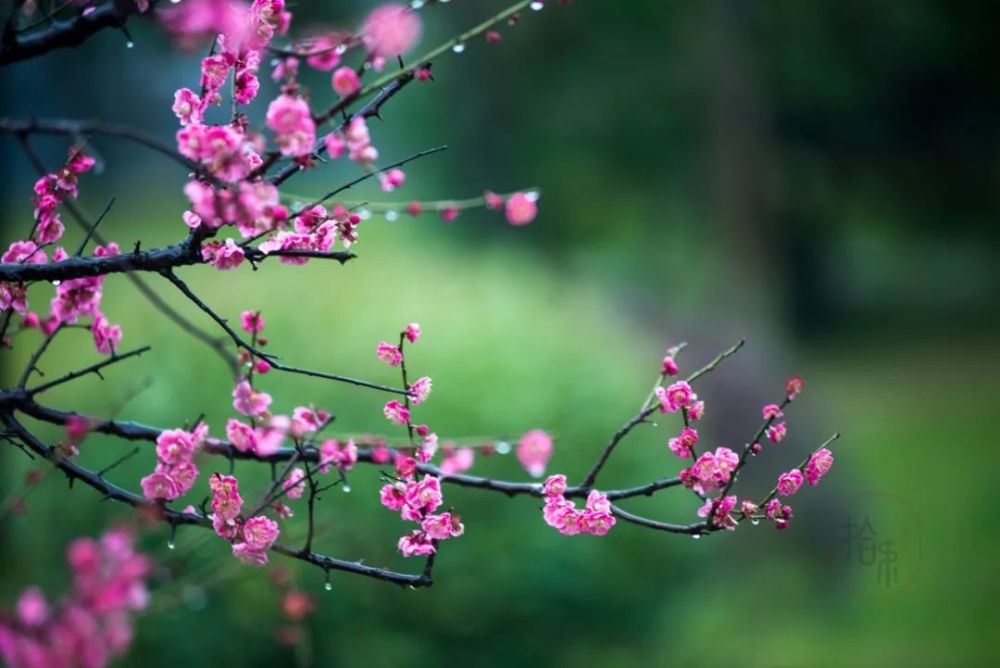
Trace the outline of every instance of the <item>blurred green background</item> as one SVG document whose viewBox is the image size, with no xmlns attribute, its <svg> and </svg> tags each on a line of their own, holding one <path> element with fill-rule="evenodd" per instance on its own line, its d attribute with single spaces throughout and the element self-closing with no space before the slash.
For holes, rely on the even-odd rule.
<svg viewBox="0 0 1000 668">
<path fill-rule="evenodd" d="M 686 340 L 681 369 L 691 370 L 745 335 L 749 345 L 697 387 L 709 406 L 703 435 L 707 443 L 741 445 L 757 427 L 760 405 L 779 398 L 785 377 L 798 372 L 808 389 L 789 410 L 789 438 L 754 461 L 741 485 L 755 496 L 832 432 L 842 430 L 832 476 L 796 496 L 793 529 L 782 534 L 764 525 L 697 541 L 619 524 L 607 538 L 562 537 L 542 523 L 537 502 L 447 487 L 446 498 L 466 518 L 466 537 L 443 546 L 433 589 L 412 591 L 336 573 L 326 593 L 321 572 L 274 560 L 319 605 L 296 649 L 277 643 L 280 592 L 266 573 L 235 564 L 223 542 L 196 530 L 180 531 L 172 553 L 162 526 L 142 538 L 159 563 L 152 608 L 141 620 L 127 666 L 220 665 L 603 665 L 989 665 L 1000 653 L 994 632 L 998 535 L 987 518 L 998 497 L 988 473 L 1000 463 L 990 425 L 1000 413 L 997 384 L 1000 97 L 995 4 L 928 0 L 795 2 L 579 2 L 529 14 L 494 47 L 480 41 L 435 63 L 433 85 L 414 85 L 387 107 L 372 136 L 387 161 L 445 142 L 451 150 L 410 166 L 403 198 L 457 198 L 536 185 L 543 190 L 538 221 L 516 230 L 492 212 L 470 211 L 449 226 L 432 217 L 363 222 L 358 261 L 221 274 L 199 267 L 181 273 L 222 314 L 261 307 L 274 349 L 290 362 L 392 383 L 397 378 L 373 356 L 374 344 L 415 319 L 426 332 L 408 360 L 414 373 L 434 376 L 434 395 L 418 414 L 444 436 L 515 435 L 540 426 L 558 437 L 550 469 L 581 477 L 606 439 L 642 402 L 666 345 Z M 197 82 L 197 57 L 175 57 L 161 33 L 136 20 L 133 50 L 118 33 L 101 34 L 84 47 L 0 71 L 2 115 L 90 117 L 133 123 L 171 138 L 173 89 Z M 105 310 L 125 327 L 125 346 L 152 345 L 152 353 L 50 395 L 56 406 L 173 427 L 204 413 L 216 434 L 230 415 L 231 378 L 219 360 L 163 319 L 119 276 L 106 282 Z M 63 548 L 75 535 L 92 534 L 129 513 L 51 475 L 26 498 L 27 513 L 0 519 L 0 602 L 8 607 L 29 582 L 55 593 L 65 584 Z M 118 201 L 101 230 L 124 246 L 168 244 L 183 235 L 181 172 L 166 159 L 98 138 L 104 171 L 83 179 L 81 204 L 95 214 L 113 194 Z M 338 556 L 412 569 L 393 549 L 404 524 L 376 503 L 377 473 L 363 467 L 352 474 L 350 495 L 333 489 L 322 499 L 319 549 Z M 339 433 L 384 430 L 383 395 L 274 373 L 262 381 L 281 411 L 311 401 L 335 411 Z M 667 418 L 627 440 L 601 478 L 602 487 L 628 486 L 677 471 L 664 442 L 679 426 Z M 32 171 L 10 138 L 0 145 L 4 244 L 29 225 Z M 426 8 L 422 51 L 503 8 L 504 3 L 468 0 Z M 302 6 L 296 24 L 355 25 L 373 2 L 337 2 Z M 696 500 L 678 489 L 627 506 L 663 520 L 693 520 Z M 70 332 L 44 359 L 48 374 L 81 366 L 95 357 L 83 334 Z M 19 498 L 29 461 L 9 446 L 1 451 L 0 500 Z M 357 173 L 344 162 L 295 179 L 287 190 L 313 196 Z M 97 469 L 129 450 L 124 444 L 92 437 L 81 460 Z M 512 456 L 478 459 L 473 473 L 524 479 Z M 2 359 L 8 382 L 37 341 L 23 333 Z M 134 488 L 153 460 L 147 451 L 116 470 L 115 479 Z M 324 74 L 306 79 L 320 104 L 333 98 Z M 50 165 L 64 155 L 64 141 L 37 141 Z M 236 471 L 249 487 L 265 479 L 242 463 Z M 166 285 L 155 284 L 166 299 L 199 319 Z M 384 197 L 370 184 L 351 199 Z"/>
</svg>

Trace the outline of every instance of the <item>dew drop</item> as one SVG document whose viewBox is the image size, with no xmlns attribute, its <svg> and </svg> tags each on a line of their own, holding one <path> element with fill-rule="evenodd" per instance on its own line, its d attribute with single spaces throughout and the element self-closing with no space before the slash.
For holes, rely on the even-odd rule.
<svg viewBox="0 0 1000 668">
<path fill-rule="evenodd" d="M 182 0 L 170 0 L 171 4 L 177 4 Z"/>
<path fill-rule="evenodd" d="M 510 453 L 511 449 L 510 443 L 503 441 L 498 441 L 495 446 L 495 451 L 499 454 L 504 455 Z"/>
<path fill-rule="evenodd" d="M 371 211 L 367 209 L 361 208 L 357 213 L 357 214 L 361 220 L 367 220 L 371 218 Z"/>
<path fill-rule="evenodd" d="M 531 10 L 536 11 L 541 11 L 544 7 L 544 2 L 540 1 L 534 1 L 536 2 L 531 2 L 529 6 Z"/>
<path fill-rule="evenodd" d="M 465 49 L 465 44 L 463 43 L 455 43 L 457 44 L 453 45 L 452 50 L 454 53 L 458 54 L 462 53 Z"/>
<path fill-rule="evenodd" d="M 760 520 L 755 518 L 753 519 L 751 519 L 751 524 L 755 526 L 759 525 L 760 524 Z"/>
<path fill-rule="evenodd" d="M 397 220 L 399 216 L 398 212 L 394 210 L 389 210 L 384 213 L 386 221 L 392 222 Z"/>
<path fill-rule="evenodd" d="M 332 591 L 333 587 L 331 582 L 327 581 L 326 581 L 324 585 L 325 592 L 326 591 Z"/>
<path fill-rule="evenodd" d="M 130 49 L 134 48 L 134 43 L 132 40 L 128 40 L 126 44 L 126 48 Z"/>
<path fill-rule="evenodd" d="M 168 540 L 166 544 L 168 549 L 170 550 L 174 550 L 176 546 L 173 540 Z"/>
<path fill-rule="evenodd" d="M 347 50 L 347 45 L 345 44 L 339 44 L 334 50 L 337 55 L 343 55 Z"/>
<path fill-rule="evenodd" d="M 413 585 L 409 585 L 408 588 L 412 591 L 416 591 L 417 589 L 417 587 Z"/>
<path fill-rule="evenodd" d="M 692 535 L 693 539 L 697 540 L 701 538 L 701 534 L 699 533 L 697 533 Z"/>
<path fill-rule="evenodd" d="M 528 200 L 533 202 L 537 201 L 540 197 L 540 192 L 536 190 L 526 191 L 525 196 Z"/>
<path fill-rule="evenodd" d="M 344 485 L 342 488 L 342 490 L 345 494 L 351 492 L 351 487 L 348 485 Z"/>
<path fill-rule="evenodd" d="M 412 0 L 410 4 L 411 8 L 415 10 L 422 9 L 425 4 L 424 0 Z"/>
</svg>

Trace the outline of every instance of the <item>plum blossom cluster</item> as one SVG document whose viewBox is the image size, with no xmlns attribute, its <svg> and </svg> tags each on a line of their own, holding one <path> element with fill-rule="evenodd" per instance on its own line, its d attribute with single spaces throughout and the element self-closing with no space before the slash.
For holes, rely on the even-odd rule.
<svg viewBox="0 0 1000 668">
<path fill-rule="evenodd" d="M 416 523 L 418 527 L 399 538 L 398 548 L 404 557 L 427 556 L 436 553 L 438 542 L 461 536 L 464 532 L 464 527 L 459 516 L 450 511 L 436 513 L 443 503 L 440 478 L 425 474 L 421 480 L 416 479 L 416 461 L 400 452 L 397 456 L 395 469 L 398 479 L 387 483 L 380 489 L 380 500 L 383 506 L 400 514 L 402 519 Z"/>
<path fill-rule="evenodd" d="M 545 501 L 543 509 L 543 518 L 548 525 L 555 528 L 564 535 L 573 535 L 581 533 L 587 533 L 597 536 L 605 536 L 615 524 L 617 520 L 611 511 L 611 505 L 606 495 L 596 490 L 591 490 L 588 495 L 584 509 L 578 509 L 575 503 L 564 496 L 567 486 L 566 475 L 558 474 L 547 478 L 543 486 Z"/>
<path fill-rule="evenodd" d="M 161 501 L 170 501 L 184 495 L 192 488 L 198 477 L 199 471 L 194 460 L 196 455 L 208 436 L 208 427 L 201 421 L 192 431 L 177 429 L 163 431 L 156 440 L 157 463 L 154 472 L 142 479 L 140 485 L 146 499 Z"/>
<path fill-rule="evenodd" d="M 268 165 L 278 158 L 291 159 L 302 168 L 313 167 L 317 141 L 317 116 L 311 108 L 306 92 L 296 80 L 300 61 L 295 56 L 279 60 L 272 78 L 283 82 L 280 92 L 268 105 L 265 121 L 276 150 L 269 151 L 264 135 L 250 127 L 247 116 L 239 113 L 226 124 L 210 124 L 206 119 L 210 106 L 222 104 L 222 86 L 232 77 L 234 105 L 246 105 L 255 99 L 261 87 L 257 75 L 263 57 L 273 38 L 288 32 L 291 18 L 283 0 L 255 0 L 249 5 L 233 1 L 198 0 L 165 11 L 165 25 L 185 41 L 206 35 L 217 37 L 215 50 L 202 61 L 199 92 L 183 87 L 176 92 L 173 110 L 181 125 L 176 138 L 179 153 L 200 166 L 200 172 L 184 188 L 191 205 L 183 217 L 185 224 L 213 236 L 223 226 L 235 225 L 244 242 L 239 243 L 231 237 L 207 242 L 202 249 L 203 260 L 222 270 L 236 269 L 246 258 L 245 241 L 273 235 L 259 246 L 260 252 L 289 251 L 329 252 L 339 238 L 347 249 L 357 238 L 356 228 L 360 218 L 340 206 L 328 211 L 318 204 L 292 215 L 281 202 L 276 185 L 263 178 Z M 391 4 L 374 9 L 365 22 L 359 39 L 337 33 L 318 39 L 321 52 L 307 58 L 307 64 L 321 70 L 331 70 L 350 47 L 363 46 L 367 51 L 366 64 L 380 70 L 388 52 L 398 55 L 410 49 L 421 33 L 420 18 L 408 7 Z M 378 156 L 363 116 L 355 116 L 322 140 L 329 159 L 335 159 L 344 154 L 370 172 Z M 360 80 L 353 68 L 345 66 L 333 72 L 332 87 L 340 96 L 351 96 L 360 89 Z M 378 175 L 384 191 L 402 186 L 406 174 L 396 167 Z M 281 260 L 289 264 L 305 264 L 307 257 L 286 255 Z"/>
<path fill-rule="evenodd" d="M 66 559 L 72 574 L 72 587 L 65 599 L 50 603 L 39 588 L 31 587 L 22 592 L 13 615 L 0 612 L 0 657 L 9 668 L 36 668 L 53 666 L 79 666 L 83 668 L 102 668 L 123 655 L 133 640 L 133 615 L 146 607 L 148 598 L 146 582 L 150 569 L 148 558 L 134 549 L 130 531 L 122 527 L 108 530 L 100 539 L 80 538 L 69 544 Z"/>
<path fill-rule="evenodd" d="M 122 339 L 122 330 L 119 325 L 110 323 L 101 310 L 104 276 L 85 276 L 57 282 L 48 315 L 44 317 L 29 309 L 27 294 L 28 287 L 25 283 L 0 282 L 0 310 L 10 310 L 23 316 L 24 326 L 40 330 L 46 336 L 51 336 L 63 325 L 76 325 L 81 318 L 91 318 L 89 328 L 96 348 L 101 354 L 110 355 L 119 347 Z M 43 176 L 36 181 L 34 188 L 35 220 L 31 233 L 27 239 L 14 241 L 0 258 L 4 264 L 47 264 L 49 260 L 46 250 L 61 239 L 65 229 L 58 211 L 61 204 L 78 196 L 78 176 L 94 168 L 95 160 L 77 148 L 73 148 L 66 163 L 57 171 Z M 120 251 L 116 242 L 95 246 L 93 257 L 104 257 L 118 255 Z M 62 246 L 53 246 L 51 262 L 61 262 L 71 257 Z"/>
<path fill-rule="evenodd" d="M 238 481 L 235 477 L 216 473 L 210 477 L 209 484 L 212 494 L 211 508 L 212 512 L 211 517 L 213 528 L 217 535 L 232 543 L 232 554 L 245 563 L 256 565 L 264 565 L 268 563 L 268 552 L 279 536 L 280 530 L 277 522 L 263 515 L 255 515 L 246 519 L 241 515 L 244 502 L 240 494 Z"/>
</svg>

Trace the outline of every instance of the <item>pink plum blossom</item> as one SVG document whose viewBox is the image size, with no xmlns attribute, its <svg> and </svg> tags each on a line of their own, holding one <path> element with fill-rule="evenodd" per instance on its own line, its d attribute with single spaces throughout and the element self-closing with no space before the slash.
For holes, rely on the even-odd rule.
<svg viewBox="0 0 1000 668">
<path fill-rule="evenodd" d="M 342 97 L 346 97 L 355 93 L 360 89 L 361 84 L 360 79 L 353 68 L 345 66 L 335 70 L 332 76 L 332 86 L 334 91 Z"/>
<path fill-rule="evenodd" d="M 773 443 L 777 444 L 784 440 L 787 434 L 787 430 L 786 423 L 780 422 L 767 428 L 766 433 L 768 439 Z"/>
<path fill-rule="evenodd" d="M 439 467 L 444 474 L 449 475 L 454 475 L 462 473 L 472 468 L 476 454 L 472 448 L 464 447 L 459 448 L 449 448 L 445 449 L 445 454 Z"/>
<path fill-rule="evenodd" d="M 377 346 L 376 351 L 377 356 L 384 362 L 389 365 L 394 367 L 399 365 L 403 359 L 402 353 L 398 347 L 385 341 L 380 341 Z"/>
<path fill-rule="evenodd" d="M 668 444 L 671 451 L 680 458 L 686 458 L 691 457 L 694 445 L 698 444 L 698 433 L 695 429 L 687 427 L 681 430 L 680 434 L 676 437 L 670 438 Z"/>
<path fill-rule="evenodd" d="M 409 51 L 420 38 L 422 28 L 420 19 L 416 12 L 403 4 L 387 3 L 376 8 L 367 16 L 361 30 L 362 39 L 367 50 L 375 56 L 383 58 L 394 58 Z"/>
<path fill-rule="evenodd" d="M 829 471 L 832 466 L 834 459 L 830 450 L 823 448 L 814 453 L 809 459 L 805 468 L 805 473 L 806 479 L 811 486 L 817 485 L 821 478 Z"/>
<path fill-rule="evenodd" d="M 384 405 L 383 413 L 389 421 L 397 425 L 404 425 L 410 421 L 410 413 L 408 408 L 403 404 L 396 400 L 391 400 Z"/>
<path fill-rule="evenodd" d="M 789 496 L 795 494 L 799 489 L 803 483 L 804 479 L 802 472 L 798 469 L 793 469 L 789 471 L 781 474 L 778 478 L 777 487 L 777 493 L 783 496 Z"/>
<path fill-rule="evenodd" d="M 537 205 L 534 199 L 523 193 L 516 193 L 508 198 L 505 205 L 505 213 L 508 223 L 515 226 L 521 226 L 526 225 L 533 221 L 537 214 Z"/>
<path fill-rule="evenodd" d="M 526 432 L 520 439 L 516 447 L 516 456 L 521 464 L 532 477 L 538 478 L 544 475 L 547 464 L 552 455 L 553 449 L 553 442 L 551 436 L 543 430 L 537 429 Z"/>
<path fill-rule="evenodd" d="M 432 386 L 432 382 L 431 378 L 426 376 L 418 379 L 410 385 L 411 400 L 414 405 L 419 405 L 425 402 L 431 393 Z"/>
<path fill-rule="evenodd" d="M 678 381 L 665 388 L 661 386 L 657 387 L 655 391 L 657 398 L 660 403 L 660 411 L 664 413 L 669 412 L 675 412 L 680 409 L 689 405 L 697 399 L 689 384 L 685 381 Z"/>
</svg>

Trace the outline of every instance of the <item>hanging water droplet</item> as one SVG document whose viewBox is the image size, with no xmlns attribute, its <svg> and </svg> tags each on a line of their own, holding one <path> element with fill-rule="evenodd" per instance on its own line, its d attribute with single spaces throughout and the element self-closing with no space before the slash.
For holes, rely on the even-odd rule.
<svg viewBox="0 0 1000 668">
<path fill-rule="evenodd" d="M 357 212 L 357 214 L 361 220 L 367 220 L 371 218 L 371 211 L 367 209 L 363 208 Z"/>
<path fill-rule="evenodd" d="M 332 591 L 333 587 L 331 582 L 330 581 L 326 581 L 324 585 L 324 589 L 327 591 Z"/>
<path fill-rule="evenodd" d="M 170 0 L 171 4 L 177 4 L 182 0 Z"/>
<path fill-rule="evenodd" d="M 350 486 L 345 484 L 342 488 L 342 490 L 345 494 L 351 492 L 351 488 Z"/>
<path fill-rule="evenodd" d="M 541 11 L 544 7 L 544 1 L 535 1 L 530 3 L 529 7 L 534 11 Z"/>
<path fill-rule="evenodd" d="M 176 546 L 173 540 L 168 540 L 166 544 L 168 549 L 170 550 L 174 550 Z"/>
<path fill-rule="evenodd" d="M 347 45 L 345 44 L 339 44 L 334 50 L 337 55 L 343 55 L 347 50 Z"/>
<path fill-rule="evenodd" d="M 415 591 L 417 590 L 417 587 L 411 584 L 408 587 L 410 590 Z"/>
<path fill-rule="evenodd" d="M 57 287 L 58 286 L 62 283 L 61 282 L 60 280 L 55 280 L 51 281 L 52 285 Z"/>
<path fill-rule="evenodd" d="M 397 220 L 399 216 L 398 212 L 394 210 L 389 210 L 384 213 L 386 221 L 392 222 Z"/>
<path fill-rule="evenodd" d="M 463 43 L 456 43 L 456 44 L 452 46 L 452 51 L 457 54 L 458 54 L 462 53 L 465 49 L 465 44 Z"/>
<path fill-rule="evenodd" d="M 424 0 L 412 0 L 410 4 L 411 8 L 415 10 L 421 9 L 425 4 Z"/>
<path fill-rule="evenodd" d="M 760 521 L 760 520 L 756 518 L 752 518 L 754 519 L 751 519 L 751 524 L 755 526 L 759 525 Z"/>
<path fill-rule="evenodd" d="M 526 191 L 525 196 L 529 201 L 537 201 L 540 197 L 540 192 L 536 190 Z"/>
<path fill-rule="evenodd" d="M 134 42 L 131 40 L 130 40 L 126 42 L 126 48 L 130 49 L 134 47 Z"/>
<path fill-rule="evenodd" d="M 511 446 L 509 442 L 503 441 L 498 441 L 495 446 L 495 451 L 499 454 L 503 455 L 508 454 L 511 450 Z"/>
<path fill-rule="evenodd" d="M 699 533 L 693 534 L 693 539 L 697 540 L 701 538 L 701 534 Z"/>
</svg>

